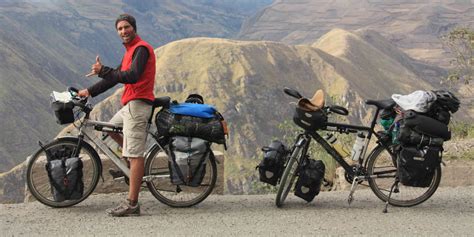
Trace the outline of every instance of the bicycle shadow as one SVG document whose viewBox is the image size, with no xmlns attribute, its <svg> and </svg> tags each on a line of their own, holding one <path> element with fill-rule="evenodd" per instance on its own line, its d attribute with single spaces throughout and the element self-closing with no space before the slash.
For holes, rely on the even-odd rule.
<svg viewBox="0 0 474 237">
<path fill-rule="evenodd" d="M 349 191 L 327 192 L 322 192 L 311 202 L 307 202 L 291 194 L 288 197 L 281 209 L 275 206 L 275 194 L 263 195 L 212 195 L 202 202 L 194 206 L 187 208 L 178 208 L 170 207 L 161 203 L 150 194 L 145 192 L 141 193 L 140 201 L 142 209 L 142 215 L 154 215 L 158 214 L 175 215 L 189 214 L 196 215 L 212 213 L 220 213 L 228 215 L 237 215 L 244 212 L 257 213 L 273 212 L 276 210 L 283 213 L 294 212 L 304 213 L 317 211 L 322 212 L 333 212 L 370 211 L 381 212 L 386 205 L 368 190 L 362 190 L 360 194 L 356 192 L 354 196 L 354 201 L 349 205 L 347 201 Z M 421 204 L 413 207 L 401 207 L 389 206 L 389 212 L 396 213 L 414 213 L 418 212 L 429 213 L 449 212 L 458 213 L 474 213 L 474 197 L 467 200 L 462 194 L 455 196 L 448 196 L 444 194 L 439 197 L 435 194 L 432 198 Z M 104 214 L 105 209 L 119 205 L 127 196 L 125 192 L 118 194 L 103 194 L 91 195 L 87 200 L 73 207 L 67 208 L 68 212 L 75 213 Z"/>
</svg>

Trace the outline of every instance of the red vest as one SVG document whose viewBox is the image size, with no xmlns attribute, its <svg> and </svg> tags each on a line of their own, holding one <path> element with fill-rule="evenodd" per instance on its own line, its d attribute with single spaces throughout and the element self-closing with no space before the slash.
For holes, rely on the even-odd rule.
<svg viewBox="0 0 474 237">
<path fill-rule="evenodd" d="M 126 51 L 123 57 L 121 67 L 121 71 L 128 71 L 131 67 L 133 54 L 136 48 L 140 46 L 144 46 L 148 49 L 149 55 L 148 60 L 146 64 L 145 69 L 135 84 L 124 84 L 124 91 L 121 100 L 122 105 L 126 105 L 129 101 L 137 99 L 145 99 L 151 101 L 153 101 L 155 97 L 154 94 L 155 70 L 155 56 L 153 48 L 146 42 L 141 39 L 137 34 L 135 38 L 132 42 L 125 45 Z"/>
</svg>

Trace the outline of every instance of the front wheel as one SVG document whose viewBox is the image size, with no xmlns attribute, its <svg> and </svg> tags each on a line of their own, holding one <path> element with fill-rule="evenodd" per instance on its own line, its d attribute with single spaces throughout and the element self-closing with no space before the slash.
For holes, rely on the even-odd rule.
<svg viewBox="0 0 474 237">
<path fill-rule="evenodd" d="M 391 155 L 383 146 L 377 146 L 368 158 L 367 172 L 369 177 L 369 184 L 371 189 L 378 198 L 385 202 L 388 200 L 389 193 L 392 186 L 394 184 L 397 173 L 397 159 Z M 441 168 L 439 165 L 435 170 L 435 171 L 432 181 L 428 187 L 414 187 L 406 186 L 399 182 L 396 187 L 399 187 L 391 195 L 389 203 L 394 206 L 407 207 L 418 205 L 430 198 L 434 194 L 438 187 L 441 179 Z"/>
<path fill-rule="evenodd" d="M 74 156 L 74 152 L 78 149 L 78 138 L 60 138 L 44 146 L 44 149 L 39 150 L 29 159 L 27 167 L 27 176 L 26 183 L 31 194 L 40 202 L 48 206 L 56 208 L 67 207 L 75 205 L 86 199 L 94 190 L 99 180 L 102 168 L 100 159 L 97 153 L 89 144 L 82 141 L 80 151 L 76 157 L 79 157 L 83 164 L 82 173 L 83 190 L 82 195 L 68 198 L 70 200 L 64 200 L 64 195 L 58 195 L 58 193 L 52 184 L 48 174 L 46 152 L 50 153 L 50 158 L 55 159 L 61 159 L 65 160 Z"/>
<path fill-rule="evenodd" d="M 185 185 L 176 185 L 171 182 L 169 166 L 168 165 L 169 162 L 167 154 L 157 145 L 155 145 L 148 154 L 145 165 L 145 177 L 151 180 L 147 182 L 147 186 L 151 194 L 161 202 L 172 207 L 189 207 L 198 204 L 207 198 L 211 193 L 216 184 L 217 176 L 217 166 L 213 154 L 209 155 L 205 160 L 206 168 L 205 175 L 199 187 L 193 187 Z"/>
<path fill-rule="evenodd" d="M 285 169 L 281 178 L 280 185 L 277 192 L 276 201 L 276 206 L 281 207 L 286 199 L 292 187 L 297 174 L 298 165 L 302 160 L 303 155 L 304 157 L 303 150 L 304 146 L 295 146 L 291 155 L 286 165 Z M 296 144 L 301 143 L 297 142 Z"/>
</svg>

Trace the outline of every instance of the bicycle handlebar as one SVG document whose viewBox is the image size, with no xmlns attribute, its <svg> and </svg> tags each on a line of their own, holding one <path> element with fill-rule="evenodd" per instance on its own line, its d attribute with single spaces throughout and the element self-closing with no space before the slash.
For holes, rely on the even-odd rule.
<svg viewBox="0 0 474 237">
<path fill-rule="evenodd" d="M 92 109 L 91 106 L 87 104 L 88 98 L 89 97 L 82 97 L 78 96 L 78 94 L 79 90 L 77 88 L 73 87 L 68 87 L 67 90 L 71 95 L 71 102 L 76 106 L 82 109 L 81 110 L 87 114 L 88 113 L 93 110 Z"/>
<path fill-rule="evenodd" d="M 334 113 L 346 116 L 349 114 L 349 111 L 345 108 L 341 106 L 335 105 L 333 105 L 328 107 L 329 111 L 334 112 Z"/>
</svg>

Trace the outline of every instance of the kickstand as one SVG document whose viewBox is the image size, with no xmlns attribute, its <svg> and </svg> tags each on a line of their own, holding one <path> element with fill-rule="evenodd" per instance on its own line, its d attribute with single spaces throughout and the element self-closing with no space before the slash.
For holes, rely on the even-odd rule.
<svg viewBox="0 0 474 237">
<path fill-rule="evenodd" d="M 354 200 L 353 195 L 359 183 L 359 179 L 358 177 L 354 177 L 351 187 L 351 188 L 348 198 L 348 203 L 350 206 L 353 200 Z"/>
<path fill-rule="evenodd" d="M 383 211 L 383 213 L 387 213 L 388 211 L 388 209 L 387 211 L 390 200 L 392 194 L 394 189 L 398 184 L 399 181 L 397 180 L 396 179 L 390 190 L 390 192 L 388 198 L 386 202 L 385 207 Z"/>
</svg>

